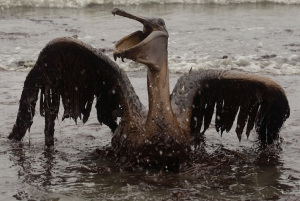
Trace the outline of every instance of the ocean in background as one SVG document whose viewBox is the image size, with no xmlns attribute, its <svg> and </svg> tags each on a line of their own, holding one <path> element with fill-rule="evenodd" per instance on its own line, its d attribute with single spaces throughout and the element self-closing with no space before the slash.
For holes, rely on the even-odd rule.
<svg viewBox="0 0 300 201">
<path fill-rule="evenodd" d="M 256 3 L 247 3 L 250 1 L 215 1 L 194 1 L 184 1 L 174 4 L 169 1 L 160 4 L 147 1 L 125 1 L 57 0 L 39 1 L 35 0 L 21 1 L 10 1 L 0 0 L 1 11 L 0 16 L 0 45 L 5 48 L 0 48 L 0 68 L 8 70 L 27 70 L 32 67 L 41 49 L 53 38 L 76 35 L 83 41 L 91 44 L 97 48 L 102 48 L 112 59 L 112 51 L 115 41 L 127 34 L 137 29 L 142 29 L 141 25 L 130 20 L 112 16 L 110 10 L 117 5 L 132 12 L 148 16 L 159 16 L 165 20 L 169 33 L 169 63 L 171 73 L 182 73 L 192 69 L 196 70 L 203 69 L 225 69 L 287 75 L 300 74 L 300 5 L 297 4 L 300 0 L 284 1 L 286 3 L 269 3 L 273 1 L 255 1 Z M 146 69 L 142 65 L 132 62 L 123 63 L 117 62 L 125 71 L 137 71 Z"/>
<path fill-rule="evenodd" d="M 300 200 L 300 194 L 300 78 L 300 0 L 273 0 L 265 1 L 243 0 L 198 0 L 167 1 L 119 0 L 115 1 L 85 0 L 0 0 L 0 171 L 0 200 L 45 200 L 49 201 L 66 200 L 233 200 Z M 77 125 L 71 120 L 61 121 L 63 111 L 61 107 L 55 130 L 55 147 L 53 151 L 44 150 L 44 118 L 37 113 L 34 118 L 30 133 L 26 135 L 21 143 L 13 143 L 6 139 L 15 122 L 24 81 L 27 74 L 33 66 L 40 52 L 48 42 L 57 37 L 75 36 L 96 48 L 100 49 L 111 58 L 115 42 L 121 38 L 143 27 L 134 21 L 111 14 L 111 10 L 116 6 L 133 13 L 149 17 L 160 17 L 164 19 L 169 33 L 169 61 L 171 90 L 181 75 L 191 69 L 196 70 L 214 69 L 250 72 L 270 77 L 280 84 L 286 92 L 291 108 L 291 116 L 285 123 L 280 133 L 281 141 L 279 146 L 270 147 L 265 151 L 260 150 L 257 141 L 257 135 L 253 130 L 248 140 L 244 134 L 240 143 L 234 131 L 219 136 L 212 124 L 206 133 L 206 143 L 204 149 L 190 166 L 183 167 L 180 173 L 160 173 L 148 171 L 140 173 L 123 171 L 115 168 L 109 160 L 95 156 L 95 150 L 108 146 L 111 139 L 111 131 L 105 126 L 99 125 L 94 106 L 87 124 L 78 121 Z M 142 103 L 146 106 L 148 102 L 145 66 L 126 60 L 117 62 L 127 73 Z"/>
<path fill-rule="evenodd" d="M 300 0 L 25 0 L 0 0 L 0 7 L 14 7 L 18 6 L 39 7 L 65 8 L 81 8 L 94 5 L 103 5 L 107 4 L 120 5 L 132 5 L 151 4 L 155 3 L 162 4 L 172 4 L 176 3 L 183 4 L 222 4 L 220 5 L 229 4 L 252 3 L 269 3 L 292 4 L 300 4 Z"/>
</svg>

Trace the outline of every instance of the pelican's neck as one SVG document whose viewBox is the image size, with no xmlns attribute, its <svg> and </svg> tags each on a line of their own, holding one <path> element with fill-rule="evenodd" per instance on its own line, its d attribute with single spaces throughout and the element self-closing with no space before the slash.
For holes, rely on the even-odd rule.
<svg viewBox="0 0 300 201">
<path fill-rule="evenodd" d="M 170 123 L 172 125 L 174 121 L 174 115 L 171 106 L 170 95 L 169 82 L 168 61 L 167 56 L 167 52 L 165 55 L 164 62 L 161 62 L 161 66 L 156 66 L 159 68 L 155 70 L 148 66 L 147 79 L 148 88 L 149 106 L 149 110 L 146 123 L 147 125 L 160 124 L 159 127 L 166 126 Z"/>
</svg>

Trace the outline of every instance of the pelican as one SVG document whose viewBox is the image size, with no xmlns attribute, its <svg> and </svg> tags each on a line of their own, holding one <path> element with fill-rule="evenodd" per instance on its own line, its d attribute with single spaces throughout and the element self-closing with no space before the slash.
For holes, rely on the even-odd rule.
<svg viewBox="0 0 300 201">
<path fill-rule="evenodd" d="M 168 64 L 168 33 L 164 20 L 160 18 L 151 18 L 139 17 L 114 7 L 112 14 L 135 20 L 143 24 L 143 30 L 135 32 L 123 38 L 116 43 L 114 51 L 114 58 L 128 59 L 147 65 L 148 112 L 136 94 L 125 72 L 99 50 L 74 38 L 57 38 L 49 42 L 39 55 L 36 63 L 25 79 L 16 122 L 8 138 L 19 141 L 23 138 L 32 123 L 39 91 L 40 93 L 40 114 L 45 117 L 45 146 L 54 146 L 54 128 L 61 101 L 64 108 L 63 118 L 73 118 L 76 122 L 79 117 L 84 123 L 88 120 L 94 99 L 97 99 L 96 105 L 98 121 L 108 126 L 113 134 L 111 144 L 113 152 L 121 161 L 146 167 L 173 169 L 177 167 L 189 158 L 192 137 L 202 136 L 209 127 L 215 110 L 215 125 L 216 131 L 221 133 L 231 130 L 233 123 L 237 122 L 235 130 L 240 141 L 245 128 L 247 138 L 254 127 L 262 144 L 266 145 L 271 144 L 279 138 L 279 131 L 285 121 L 289 116 L 289 105 L 284 90 L 276 83 L 268 78 L 252 74 L 228 71 L 209 70 L 203 71 L 192 71 L 180 77 L 172 92 L 170 94 Z"/>
</svg>

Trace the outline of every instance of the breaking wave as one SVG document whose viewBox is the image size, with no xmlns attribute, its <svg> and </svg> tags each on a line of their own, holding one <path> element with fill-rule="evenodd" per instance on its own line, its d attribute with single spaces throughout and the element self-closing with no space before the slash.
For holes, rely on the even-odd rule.
<svg viewBox="0 0 300 201">
<path fill-rule="evenodd" d="M 169 69 L 171 73 L 185 73 L 192 69 L 193 71 L 213 69 L 220 70 L 234 70 L 246 72 L 257 73 L 263 73 L 281 75 L 293 75 L 300 74 L 300 55 L 292 55 L 288 58 L 279 57 L 275 58 L 262 58 L 247 56 L 240 56 L 229 58 L 213 58 L 209 56 L 201 58 L 189 59 L 174 55 L 170 55 L 168 63 L 169 63 Z M 126 61 L 125 64 L 118 60 L 118 65 L 126 71 L 137 71 L 146 69 L 146 67 L 140 64 L 135 62 L 130 62 Z"/>
<path fill-rule="evenodd" d="M 188 72 L 192 69 L 193 71 L 213 69 L 220 70 L 234 70 L 246 72 L 257 73 L 262 73 L 280 75 L 300 75 L 300 55 L 292 55 L 288 58 L 279 57 L 273 58 L 268 58 L 245 56 L 240 56 L 229 58 L 214 58 L 209 56 L 201 58 L 190 59 L 179 56 L 173 55 L 169 55 L 169 67 L 170 73 L 184 73 Z M 0 69 L 4 70 L 13 71 L 28 71 L 34 66 L 35 62 L 34 60 L 30 60 L 26 61 L 16 61 L 11 63 L 7 65 L 0 65 Z M 142 71 L 147 70 L 145 66 L 141 64 L 128 60 L 126 62 L 122 62 L 120 59 L 115 62 L 123 69 L 128 72 Z M 111 58 L 112 58 L 112 55 L 107 55 Z"/>
<path fill-rule="evenodd" d="M 269 3 L 292 4 L 300 4 L 300 0 L 25 0 L 0 0 L 0 8 L 21 7 L 42 7 L 65 8 L 78 8 L 87 7 L 93 5 L 104 5 L 108 4 L 119 5 L 130 5 L 151 4 L 151 3 L 166 4 L 178 3 L 185 4 L 221 4 L 221 5 L 241 3 Z"/>
</svg>

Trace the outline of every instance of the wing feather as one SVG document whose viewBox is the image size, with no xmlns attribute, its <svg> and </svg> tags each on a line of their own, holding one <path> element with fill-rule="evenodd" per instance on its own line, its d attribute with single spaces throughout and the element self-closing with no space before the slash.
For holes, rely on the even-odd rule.
<svg viewBox="0 0 300 201">
<path fill-rule="evenodd" d="M 289 107 L 287 98 L 282 88 L 276 83 L 270 79 L 256 75 L 235 72 L 208 70 L 207 71 L 193 72 L 182 76 L 178 81 L 171 95 L 172 105 L 175 109 L 175 113 L 181 126 L 192 134 L 201 132 L 204 133 L 208 128 L 213 116 L 214 109 L 216 109 L 215 126 L 216 130 L 222 134 L 225 131 L 229 133 L 236 119 L 237 124 L 235 130 L 240 141 L 245 127 L 246 127 L 246 136 L 248 137 L 251 130 L 255 127 L 260 139 L 262 143 L 266 143 L 270 144 L 278 138 L 278 133 L 284 122 L 289 116 Z M 204 124 L 203 131 L 200 130 Z M 191 121 L 182 121 L 188 119 Z"/>
<path fill-rule="evenodd" d="M 250 110 L 249 112 L 247 125 L 246 132 L 247 137 L 249 137 L 250 132 L 253 128 L 255 123 L 256 118 L 259 107 L 259 104 L 258 103 L 254 103 L 254 104 Z"/>
<path fill-rule="evenodd" d="M 211 98 L 212 99 L 208 99 L 207 104 L 205 109 L 204 118 L 204 125 L 203 132 L 205 132 L 208 128 L 211 122 L 213 116 L 215 104 L 215 100 Z"/>
<path fill-rule="evenodd" d="M 251 104 L 250 100 L 246 95 L 241 102 L 243 102 L 245 103 L 241 105 L 239 109 L 239 114 L 238 114 L 236 130 L 237 136 L 239 139 L 240 140 L 242 136 L 243 131 L 248 119 L 248 115 L 250 110 Z M 247 137 L 248 139 L 248 134 Z"/>
<path fill-rule="evenodd" d="M 222 111 L 223 105 L 222 90 L 221 92 L 217 98 L 216 109 L 216 114 L 215 125 L 217 132 L 219 132 L 221 127 L 222 127 Z M 224 131 L 221 131 L 221 135 L 223 132 Z"/>
<path fill-rule="evenodd" d="M 88 120 L 95 97 L 97 98 L 96 108 L 99 122 L 107 125 L 114 131 L 118 125 L 117 118 L 114 114 L 117 111 L 123 111 L 118 114 L 127 114 L 122 116 L 122 121 L 132 117 L 132 116 L 140 113 L 144 108 L 133 88 L 126 74 L 111 60 L 99 50 L 74 38 L 56 38 L 48 43 L 41 52 L 35 65 L 26 78 L 24 85 L 25 90 L 22 97 L 18 117 L 10 138 L 20 140 L 25 134 L 30 127 L 34 114 L 35 102 L 37 98 L 38 91 L 40 90 L 40 115 L 45 116 L 45 110 L 57 115 L 57 109 L 61 98 L 64 109 L 63 118 L 71 118 L 75 120 L 83 118 L 84 123 Z M 34 93 L 30 93 L 26 91 L 34 91 Z M 31 103 L 26 99 L 32 99 Z M 126 98 L 130 95 L 131 99 Z"/>
</svg>

